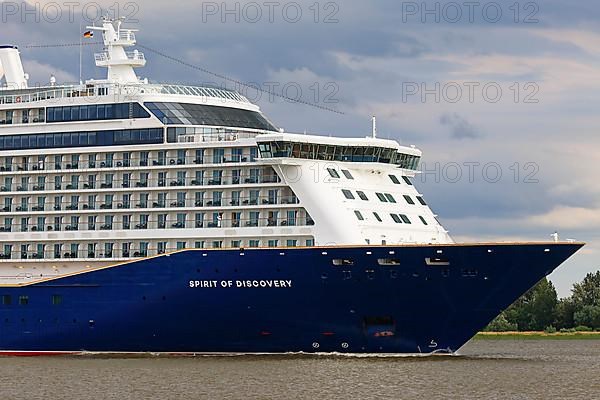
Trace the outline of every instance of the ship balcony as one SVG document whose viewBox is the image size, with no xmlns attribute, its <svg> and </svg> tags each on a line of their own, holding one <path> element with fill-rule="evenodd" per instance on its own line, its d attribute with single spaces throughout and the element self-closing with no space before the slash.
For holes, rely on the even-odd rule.
<svg viewBox="0 0 600 400">
<path fill-rule="evenodd" d="M 108 52 L 95 53 L 95 60 L 97 67 L 104 67 L 122 65 L 126 65 L 136 67 L 141 67 L 145 66 L 146 62 L 145 57 L 143 53 L 136 51 L 125 53 L 126 57 L 124 58 L 111 58 Z"/>
</svg>

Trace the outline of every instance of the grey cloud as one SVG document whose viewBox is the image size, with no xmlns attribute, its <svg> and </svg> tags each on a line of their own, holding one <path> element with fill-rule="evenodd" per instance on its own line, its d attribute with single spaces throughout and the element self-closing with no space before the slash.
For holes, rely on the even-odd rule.
<svg viewBox="0 0 600 400">
<path fill-rule="evenodd" d="M 444 126 L 448 126 L 451 130 L 451 137 L 455 139 L 478 139 L 484 136 L 483 134 L 477 130 L 478 129 L 465 119 L 456 113 L 451 114 L 445 114 L 441 116 L 439 122 Z"/>
</svg>

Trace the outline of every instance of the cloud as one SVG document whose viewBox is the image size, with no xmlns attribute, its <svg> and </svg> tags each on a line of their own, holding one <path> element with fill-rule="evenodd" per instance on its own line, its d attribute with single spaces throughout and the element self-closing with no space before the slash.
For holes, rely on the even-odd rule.
<svg viewBox="0 0 600 400">
<path fill-rule="evenodd" d="M 591 55 L 600 55 L 600 33 L 591 32 L 587 30 L 565 29 L 544 29 L 542 30 L 532 30 L 531 33 L 540 37 L 545 38 L 558 43 L 566 43 L 574 46 L 582 50 Z"/>
<path fill-rule="evenodd" d="M 50 81 L 50 75 L 54 75 L 58 82 L 68 82 L 75 83 L 79 81 L 77 77 L 68 71 L 64 70 L 59 67 L 45 63 L 40 62 L 36 60 L 23 60 L 24 70 L 30 75 L 29 86 L 41 86 L 48 85 Z"/>
<path fill-rule="evenodd" d="M 596 230 L 600 223 L 600 207 L 590 208 L 562 206 L 558 206 L 544 214 L 531 216 L 527 218 L 526 223 L 534 225 L 552 228 L 557 227 L 563 227 L 564 229 L 579 230 Z"/>
<path fill-rule="evenodd" d="M 451 137 L 455 139 L 478 139 L 484 136 L 471 124 L 465 119 L 456 113 L 453 114 L 446 114 L 441 116 L 439 122 L 444 126 L 448 126 L 451 130 Z"/>
</svg>

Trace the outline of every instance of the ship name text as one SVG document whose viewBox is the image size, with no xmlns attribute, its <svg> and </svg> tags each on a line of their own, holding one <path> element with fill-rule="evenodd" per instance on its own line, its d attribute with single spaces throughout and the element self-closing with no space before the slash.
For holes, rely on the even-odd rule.
<svg viewBox="0 0 600 400">
<path fill-rule="evenodd" d="M 292 280 L 220 280 L 222 281 L 214 280 L 189 280 L 189 288 L 266 288 L 292 288 Z"/>
</svg>

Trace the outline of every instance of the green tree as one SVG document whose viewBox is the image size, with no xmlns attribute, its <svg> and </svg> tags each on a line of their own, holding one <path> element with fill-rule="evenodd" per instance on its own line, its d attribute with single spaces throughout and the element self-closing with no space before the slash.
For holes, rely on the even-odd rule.
<svg viewBox="0 0 600 400">
<path fill-rule="evenodd" d="M 506 312 L 506 316 L 507 322 L 516 324 L 520 331 L 526 331 L 530 330 L 539 331 L 543 330 L 555 323 L 558 299 L 556 290 L 551 282 L 544 278 L 535 286 L 526 293 L 509 308 Z"/>
<path fill-rule="evenodd" d="M 517 331 L 518 328 L 516 323 L 511 323 L 507 320 L 504 311 L 494 319 L 485 329 L 485 331 L 492 332 L 500 332 Z"/>
<path fill-rule="evenodd" d="M 600 329 L 600 306 L 586 305 L 574 313 L 574 321 L 577 326 L 586 326 L 595 329 Z"/>
<path fill-rule="evenodd" d="M 572 291 L 572 299 L 577 310 L 581 310 L 584 306 L 600 306 L 600 271 L 593 273 L 588 273 L 582 282 L 574 284 Z"/>
<path fill-rule="evenodd" d="M 556 327 L 559 329 L 569 329 L 575 327 L 574 316 L 576 309 L 575 303 L 573 301 L 571 297 L 559 300 L 556 309 Z"/>
</svg>

